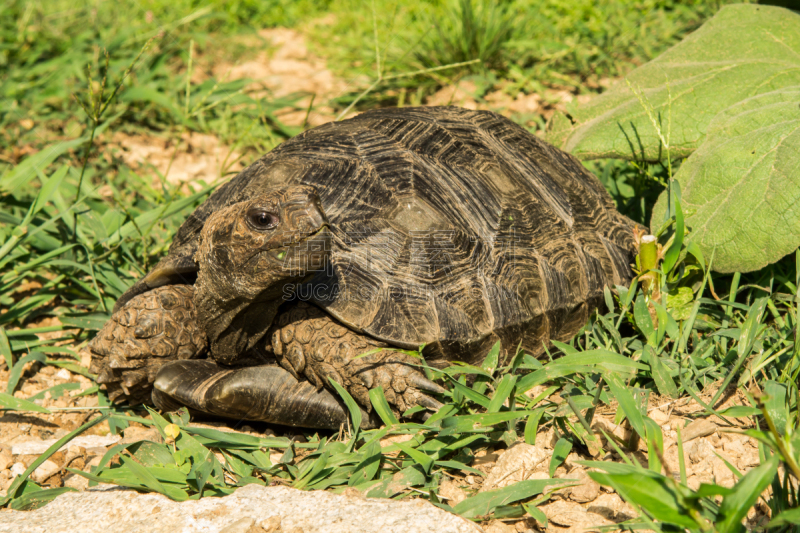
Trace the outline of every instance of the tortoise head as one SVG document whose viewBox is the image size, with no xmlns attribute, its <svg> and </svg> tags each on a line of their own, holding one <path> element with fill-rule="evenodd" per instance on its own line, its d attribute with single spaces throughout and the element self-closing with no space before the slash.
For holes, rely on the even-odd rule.
<svg viewBox="0 0 800 533">
<path fill-rule="evenodd" d="M 330 233 L 315 189 L 307 186 L 293 186 L 268 192 L 221 209 L 210 216 L 203 227 L 194 260 L 198 268 L 194 299 L 199 323 L 209 337 L 212 355 L 219 362 L 230 362 L 256 343 L 266 332 L 286 295 L 284 291 L 286 285 L 300 282 L 326 267 L 330 252 Z"/>
</svg>

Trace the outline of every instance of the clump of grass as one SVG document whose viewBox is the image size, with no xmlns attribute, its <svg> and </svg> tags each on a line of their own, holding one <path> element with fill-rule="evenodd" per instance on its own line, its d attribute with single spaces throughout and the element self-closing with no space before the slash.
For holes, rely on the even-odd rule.
<svg viewBox="0 0 800 533">
<path fill-rule="evenodd" d="M 473 69 L 504 69 L 507 58 L 506 54 L 509 42 L 513 38 L 518 14 L 511 9 L 511 5 L 492 2 L 477 2 L 473 0 L 459 0 L 455 2 L 445 3 L 443 11 L 430 18 L 430 30 L 421 41 L 419 49 L 414 51 L 414 56 L 420 64 L 431 67 L 474 60 L 479 60 Z"/>
<path fill-rule="evenodd" d="M 478 63 L 459 71 L 428 74 L 386 85 L 363 101 L 361 105 L 418 104 L 438 87 L 450 84 L 469 73 L 479 90 L 479 97 L 493 89 L 501 89 L 514 97 L 518 92 L 543 93 L 548 88 L 567 89 L 575 93 L 601 91 L 608 82 L 650 59 L 698 27 L 725 2 L 711 3 L 698 0 L 679 3 L 661 0 L 544 1 L 518 0 L 500 3 L 483 0 L 446 0 L 441 2 L 405 3 L 392 0 L 378 0 L 376 4 L 380 49 L 386 75 L 477 59 Z M 344 78 L 356 80 L 374 70 L 374 64 L 364 59 L 373 57 L 372 22 L 365 12 L 366 5 L 357 0 L 347 0 L 330 7 L 335 18 L 332 24 L 317 24 L 309 28 L 312 43 L 325 43 L 315 48 Z M 343 96 L 342 106 L 351 102 Z"/>
</svg>

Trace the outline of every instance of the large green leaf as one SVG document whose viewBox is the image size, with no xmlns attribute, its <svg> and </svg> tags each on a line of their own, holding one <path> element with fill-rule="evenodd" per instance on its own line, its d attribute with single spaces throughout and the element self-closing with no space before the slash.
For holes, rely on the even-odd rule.
<svg viewBox="0 0 800 533">
<path fill-rule="evenodd" d="M 776 261 L 800 246 L 800 126 L 800 84 L 746 99 L 724 110 L 710 123 L 707 141 L 684 162 L 675 177 L 680 183 L 687 224 L 692 230 L 692 238 L 708 256 L 715 249 L 714 269 L 721 272 L 752 271 Z M 654 208 L 651 227 L 660 226 L 666 207 L 666 197 L 663 193 Z"/>
<path fill-rule="evenodd" d="M 610 157 L 658 160 L 664 157 L 659 137 L 651 119 L 660 124 L 665 138 L 669 130 L 672 156 L 687 156 L 695 150 L 704 139 L 713 118 L 723 109 L 752 96 L 800 84 L 800 15 L 786 9 L 771 6 L 738 4 L 724 7 L 697 31 L 660 56 L 630 73 L 626 82 L 621 82 L 606 93 L 570 111 L 572 122 L 565 115 L 556 115 L 548 139 L 582 159 Z M 644 105 L 652 110 L 649 117 Z"/>
</svg>

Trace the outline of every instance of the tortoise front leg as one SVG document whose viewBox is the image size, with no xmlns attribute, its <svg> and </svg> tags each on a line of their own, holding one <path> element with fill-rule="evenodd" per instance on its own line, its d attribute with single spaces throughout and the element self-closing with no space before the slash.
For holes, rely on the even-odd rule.
<svg viewBox="0 0 800 533">
<path fill-rule="evenodd" d="M 318 390 L 306 380 L 299 381 L 283 368 L 272 365 L 266 365 L 238 368 L 222 367 L 209 360 L 183 360 L 170 362 L 161 368 L 155 381 L 152 397 L 154 404 L 160 409 L 169 411 L 185 406 L 192 412 L 239 420 L 260 421 L 283 425 L 311 428 L 338 429 L 348 421 L 348 413 L 343 404 L 326 389 Z M 362 411 L 362 427 L 368 429 L 379 425 L 379 419 Z"/>
<path fill-rule="evenodd" d="M 150 403 L 151 390 L 158 371 L 166 363 L 174 360 L 194 358 L 202 354 L 207 344 L 206 337 L 197 324 L 193 298 L 193 287 L 189 285 L 170 285 L 154 289 L 133 298 L 117 311 L 88 345 L 92 358 L 90 370 L 98 375 L 97 382 L 104 386 L 111 400 L 117 402 L 126 401 L 130 404 Z"/>
<path fill-rule="evenodd" d="M 443 388 L 427 379 L 416 367 L 420 362 L 409 355 L 389 349 L 387 345 L 346 328 L 316 307 L 304 303 L 300 303 L 278 317 L 271 331 L 272 349 L 280 365 L 296 377 L 305 376 L 318 388 L 331 387 L 329 378 L 344 386 L 355 399 L 369 411 L 371 404 L 368 393 L 371 388 L 382 387 L 388 402 L 400 412 L 417 405 L 434 409 L 441 407 L 440 403 L 424 392 L 445 393 Z"/>
</svg>

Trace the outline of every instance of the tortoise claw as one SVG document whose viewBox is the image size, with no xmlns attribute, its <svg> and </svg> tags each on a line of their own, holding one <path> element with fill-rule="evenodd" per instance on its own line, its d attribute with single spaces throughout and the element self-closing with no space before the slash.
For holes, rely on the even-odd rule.
<svg viewBox="0 0 800 533">
<path fill-rule="evenodd" d="M 405 377 L 408 384 L 417 389 L 424 391 L 441 394 L 449 392 L 439 385 L 423 376 L 422 374 L 414 373 Z"/>
</svg>

